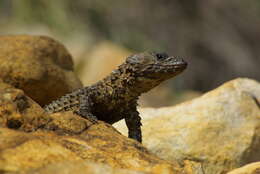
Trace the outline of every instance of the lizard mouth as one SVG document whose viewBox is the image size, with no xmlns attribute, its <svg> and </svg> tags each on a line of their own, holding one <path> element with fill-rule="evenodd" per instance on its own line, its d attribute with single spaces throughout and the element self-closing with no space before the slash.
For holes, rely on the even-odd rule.
<svg viewBox="0 0 260 174">
<path fill-rule="evenodd" d="M 181 72 L 186 69 L 187 65 L 187 63 L 184 59 L 180 58 L 178 58 L 170 57 L 165 60 L 165 61 L 160 64 L 157 64 L 161 67 L 158 69 L 163 71 L 161 72 L 167 73 L 174 73 L 172 74 L 176 73 Z M 158 71 L 160 72 L 162 71 Z"/>
<path fill-rule="evenodd" d="M 156 79 L 156 78 L 161 79 L 169 78 L 173 77 L 177 75 L 186 69 L 188 64 L 187 63 L 187 62 L 180 58 L 176 58 L 170 57 L 164 61 L 158 62 L 154 64 L 151 64 L 144 69 L 143 71 L 143 75 L 149 78 Z"/>
<path fill-rule="evenodd" d="M 169 57 L 169 58 L 165 60 L 162 64 L 167 66 L 168 65 L 173 67 L 174 68 L 185 68 L 187 67 L 187 63 L 184 59 L 180 58 Z"/>
<path fill-rule="evenodd" d="M 150 64 L 149 66 L 145 67 L 147 68 L 143 71 L 153 73 L 151 72 L 160 73 L 168 73 L 166 72 L 172 73 L 180 71 L 180 72 L 186 69 L 187 65 L 188 65 L 186 61 L 185 61 L 181 58 L 177 58 L 169 57 L 168 59 L 163 62 L 161 62 L 154 64 Z M 170 62 L 169 60 L 170 58 Z"/>
<path fill-rule="evenodd" d="M 186 61 L 185 63 L 182 63 L 177 65 L 173 65 L 167 66 L 166 70 L 167 68 L 167 70 L 164 71 L 166 72 L 174 72 L 172 73 L 177 72 L 181 72 L 186 69 L 187 65 Z"/>
</svg>

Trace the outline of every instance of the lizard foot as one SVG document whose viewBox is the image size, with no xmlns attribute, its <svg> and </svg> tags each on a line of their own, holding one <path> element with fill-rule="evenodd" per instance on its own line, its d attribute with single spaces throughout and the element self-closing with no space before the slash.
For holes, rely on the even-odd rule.
<svg viewBox="0 0 260 174">
<path fill-rule="evenodd" d="M 131 131 L 130 130 L 129 135 L 128 137 L 133 139 L 141 143 L 142 143 L 142 137 L 141 132 L 137 131 Z"/>
</svg>

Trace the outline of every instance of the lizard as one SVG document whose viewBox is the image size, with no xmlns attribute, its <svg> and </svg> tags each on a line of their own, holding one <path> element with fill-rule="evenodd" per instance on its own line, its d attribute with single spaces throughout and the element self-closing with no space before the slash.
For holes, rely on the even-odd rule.
<svg viewBox="0 0 260 174">
<path fill-rule="evenodd" d="M 135 54 L 126 58 L 125 62 L 120 65 L 106 77 L 91 86 L 84 87 L 73 91 L 46 105 L 43 109 L 48 113 L 52 113 L 64 111 L 72 111 L 78 115 L 93 121 L 94 123 L 99 120 L 112 124 L 124 118 L 128 130 L 128 137 L 136 140 L 142 143 L 141 124 L 141 119 L 137 110 L 137 100 L 141 94 L 147 92 L 162 82 L 179 74 L 187 68 L 187 62 L 180 58 L 169 56 L 165 53 L 147 52 Z"/>
</svg>

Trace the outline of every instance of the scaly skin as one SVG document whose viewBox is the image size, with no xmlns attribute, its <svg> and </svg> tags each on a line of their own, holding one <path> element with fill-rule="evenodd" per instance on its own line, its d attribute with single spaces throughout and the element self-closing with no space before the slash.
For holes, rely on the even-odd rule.
<svg viewBox="0 0 260 174">
<path fill-rule="evenodd" d="M 112 124 L 124 118 L 129 131 L 128 136 L 140 142 L 142 141 L 141 130 L 141 119 L 137 110 L 137 101 L 140 95 L 148 91 L 158 85 L 162 82 L 179 74 L 187 67 L 187 63 L 183 59 L 170 57 L 165 53 L 157 53 L 146 52 L 133 55 L 127 58 L 125 62 L 121 65 L 108 76 L 102 80 L 91 86 L 82 88 L 74 91 L 45 106 L 44 108 L 48 113 L 52 113 L 71 110 L 81 116 L 89 119 L 95 122 L 96 119 Z"/>
</svg>

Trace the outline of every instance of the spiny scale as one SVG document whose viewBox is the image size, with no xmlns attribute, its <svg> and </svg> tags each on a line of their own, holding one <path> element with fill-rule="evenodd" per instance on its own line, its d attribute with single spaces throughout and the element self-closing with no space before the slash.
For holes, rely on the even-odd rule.
<svg viewBox="0 0 260 174">
<path fill-rule="evenodd" d="M 79 108 L 79 100 L 80 96 L 84 95 L 84 89 L 79 89 L 71 93 L 67 94 L 45 106 L 44 109 L 45 111 L 49 113 L 53 113 L 61 111 L 71 110 L 75 110 Z"/>
</svg>

